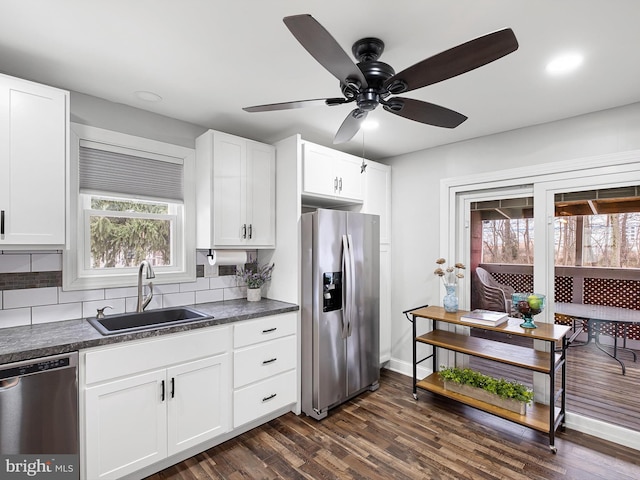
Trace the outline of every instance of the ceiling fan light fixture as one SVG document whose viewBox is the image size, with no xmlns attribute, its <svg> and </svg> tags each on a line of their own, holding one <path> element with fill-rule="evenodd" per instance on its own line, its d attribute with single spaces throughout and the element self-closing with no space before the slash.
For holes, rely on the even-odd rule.
<svg viewBox="0 0 640 480">
<path fill-rule="evenodd" d="M 367 119 L 361 123 L 361 128 L 364 130 L 373 130 L 379 127 L 379 123 L 377 120 L 371 119 Z"/>
<path fill-rule="evenodd" d="M 566 53 L 555 57 L 547 64 L 546 69 L 547 73 L 551 75 L 562 75 L 573 71 L 579 67 L 583 60 L 583 56 L 578 53 Z"/>
</svg>

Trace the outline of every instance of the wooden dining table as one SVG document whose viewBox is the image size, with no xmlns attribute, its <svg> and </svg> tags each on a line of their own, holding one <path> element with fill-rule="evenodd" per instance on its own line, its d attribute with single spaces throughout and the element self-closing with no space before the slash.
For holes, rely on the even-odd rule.
<svg viewBox="0 0 640 480">
<path fill-rule="evenodd" d="M 621 366 L 623 376 L 626 372 L 625 363 L 619 358 L 618 353 L 620 349 L 628 351 L 632 354 L 634 363 L 637 359 L 636 352 L 626 346 L 628 328 L 631 324 L 640 324 L 640 310 L 634 310 L 625 308 L 592 304 L 581 304 L 557 302 L 554 306 L 555 313 L 571 317 L 575 320 L 585 320 L 588 339 L 583 343 L 572 342 L 570 346 L 588 345 L 593 339 L 597 348 L 618 362 Z M 614 329 L 613 340 L 613 346 L 605 346 L 600 343 L 600 331 L 597 327 L 605 323 L 612 324 Z M 623 345 L 618 345 L 619 335 L 623 337 Z M 570 340 L 574 340 L 578 332 Z"/>
</svg>

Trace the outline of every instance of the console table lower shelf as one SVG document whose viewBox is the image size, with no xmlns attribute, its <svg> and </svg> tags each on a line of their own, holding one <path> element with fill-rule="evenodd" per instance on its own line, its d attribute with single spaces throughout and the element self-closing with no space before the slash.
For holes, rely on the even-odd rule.
<svg viewBox="0 0 640 480">
<path fill-rule="evenodd" d="M 549 448 L 554 453 L 558 452 L 555 446 L 555 432 L 559 427 L 564 430 L 566 398 L 566 359 L 568 327 L 554 324 L 541 324 L 535 329 L 525 329 L 520 326 L 522 320 L 513 318 L 498 326 L 486 326 L 467 323 L 464 318 L 465 310 L 453 313 L 445 312 L 442 307 L 425 306 L 404 312 L 413 325 L 413 397 L 417 400 L 417 388 L 425 390 L 459 402 L 519 424 L 547 434 L 549 438 Z M 477 357 L 546 375 L 549 394 L 548 404 L 536 403 L 529 405 L 524 415 L 451 390 L 446 390 L 438 372 L 438 350 L 454 352 Z M 459 329 L 448 331 L 446 326 L 473 327 L 492 332 L 508 341 L 509 336 L 525 337 L 531 340 L 546 342 L 546 348 L 541 350 L 531 347 L 521 346 L 486 338 L 473 337 Z M 417 365 L 430 359 L 432 363 L 432 374 L 420 381 L 417 377 Z M 431 323 L 431 330 L 418 337 L 416 324 L 419 317 Z M 417 355 L 417 344 L 423 344 L 431 347 L 431 353 L 420 359 Z M 555 381 L 558 374 L 560 382 Z"/>
<path fill-rule="evenodd" d="M 561 408 L 554 407 L 554 415 L 555 423 L 552 427 L 549 423 L 550 419 L 550 409 L 549 405 L 542 404 L 535 402 L 527 406 L 526 414 L 524 415 L 496 406 L 492 404 L 445 389 L 444 383 L 437 372 L 436 372 L 417 382 L 416 386 L 420 389 L 434 393 L 508 420 L 544 433 L 548 433 L 551 429 L 556 430 L 562 418 L 561 412 Z"/>
</svg>

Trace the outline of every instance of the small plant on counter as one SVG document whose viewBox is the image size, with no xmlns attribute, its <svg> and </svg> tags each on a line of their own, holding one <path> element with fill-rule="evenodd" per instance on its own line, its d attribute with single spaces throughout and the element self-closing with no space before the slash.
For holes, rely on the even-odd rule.
<svg viewBox="0 0 640 480">
<path fill-rule="evenodd" d="M 236 270 L 236 277 L 245 283 L 249 289 L 257 289 L 262 287 L 267 281 L 271 280 L 272 272 L 274 268 L 275 264 L 258 266 L 257 260 L 246 264 L 241 268 Z"/>
<path fill-rule="evenodd" d="M 442 379 L 473 387 L 479 388 L 503 398 L 515 400 L 529 404 L 533 401 L 534 395 L 532 390 L 519 382 L 506 380 L 502 378 L 498 379 L 481 373 L 468 368 L 448 367 L 441 367 L 439 374 Z"/>
</svg>

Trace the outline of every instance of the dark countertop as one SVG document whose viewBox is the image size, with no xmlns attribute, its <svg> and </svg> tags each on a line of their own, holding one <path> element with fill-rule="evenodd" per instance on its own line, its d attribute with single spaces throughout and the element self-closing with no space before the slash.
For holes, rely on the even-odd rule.
<svg viewBox="0 0 640 480">
<path fill-rule="evenodd" d="M 145 331 L 103 336 L 85 319 L 70 320 L 36 325 L 6 328 L 0 329 L 0 364 L 64 353 L 99 346 L 158 336 L 255 318 L 299 310 L 298 305 L 264 298 L 257 302 L 250 302 L 242 299 L 193 305 L 189 307 L 214 317 L 215 318 Z"/>
</svg>

